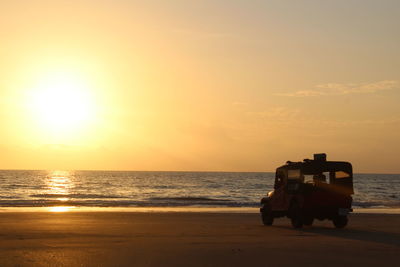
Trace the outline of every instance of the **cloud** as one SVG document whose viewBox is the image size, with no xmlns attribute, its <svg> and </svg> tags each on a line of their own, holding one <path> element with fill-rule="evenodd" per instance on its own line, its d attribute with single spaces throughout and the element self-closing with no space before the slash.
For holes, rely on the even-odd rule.
<svg viewBox="0 0 400 267">
<path fill-rule="evenodd" d="M 291 93 L 289 93 L 275 94 L 279 96 L 294 97 L 304 97 L 327 96 L 336 96 L 354 94 L 371 94 L 376 93 L 382 91 L 391 90 L 399 87 L 400 84 L 399 81 L 393 80 L 385 80 L 371 83 L 336 83 L 320 84 L 315 86 L 314 89 L 306 90 L 301 90 Z"/>
<path fill-rule="evenodd" d="M 247 116 L 257 120 L 259 124 L 260 120 L 266 122 L 279 124 L 280 126 L 287 125 L 296 127 L 300 125 L 307 127 L 326 127 L 335 128 L 358 127 L 363 126 L 368 127 L 372 127 L 395 125 L 400 125 L 400 116 L 385 117 L 373 119 L 366 118 L 364 119 L 341 119 L 329 118 L 322 116 L 322 117 L 304 110 L 284 107 L 274 107 L 263 111 L 250 111 L 246 112 Z"/>
<path fill-rule="evenodd" d="M 251 116 L 255 118 L 259 118 L 267 120 L 280 121 L 286 121 L 290 120 L 290 121 L 299 119 L 299 115 L 302 111 L 298 109 L 292 109 L 284 107 L 275 107 L 264 111 L 260 111 L 256 112 L 252 111 L 247 112 L 247 115 Z"/>
</svg>

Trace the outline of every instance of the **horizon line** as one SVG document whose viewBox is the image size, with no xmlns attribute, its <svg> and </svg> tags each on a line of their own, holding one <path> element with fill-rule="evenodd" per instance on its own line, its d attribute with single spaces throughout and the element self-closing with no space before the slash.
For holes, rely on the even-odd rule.
<svg viewBox="0 0 400 267">
<path fill-rule="evenodd" d="M 232 171 L 210 170 L 118 170 L 112 169 L 108 170 L 102 169 L 1 169 L 0 167 L 0 171 L 81 171 L 86 172 L 84 171 L 90 172 L 88 171 L 109 172 L 184 172 L 215 173 L 275 173 L 275 169 L 274 171 Z M 400 173 L 382 172 L 383 173 L 375 172 L 352 172 L 355 174 L 379 174 L 396 175 L 400 175 Z"/>
</svg>

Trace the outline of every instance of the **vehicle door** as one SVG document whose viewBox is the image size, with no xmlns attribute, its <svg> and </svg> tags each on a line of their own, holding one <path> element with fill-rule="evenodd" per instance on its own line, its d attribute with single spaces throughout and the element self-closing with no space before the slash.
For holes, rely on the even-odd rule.
<svg viewBox="0 0 400 267">
<path fill-rule="evenodd" d="M 284 210 L 286 209 L 286 205 L 287 199 L 286 201 L 287 196 L 286 192 L 287 176 L 287 171 L 285 170 L 278 170 L 276 173 L 275 180 L 273 196 L 271 199 L 271 206 L 272 210 Z"/>
<path fill-rule="evenodd" d="M 301 194 L 299 194 L 301 191 L 301 186 L 303 182 L 304 184 L 304 176 L 300 168 L 295 168 L 297 169 L 289 169 L 287 172 L 287 181 L 285 189 L 286 194 L 284 194 L 283 204 L 285 209 L 285 210 L 289 209 L 291 202 L 294 197 L 298 201 L 300 201 L 299 205 L 302 205 L 302 201 L 303 201 Z"/>
</svg>

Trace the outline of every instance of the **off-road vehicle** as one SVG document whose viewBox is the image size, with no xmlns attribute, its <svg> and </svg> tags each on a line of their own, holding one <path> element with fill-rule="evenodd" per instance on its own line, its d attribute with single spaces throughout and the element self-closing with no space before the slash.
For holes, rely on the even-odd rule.
<svg viewBox="0 0 400 267">
<path fill-rule="evenodd" d="M 352 206 L 353 182 L 352 166 L 349 162 L 335 161 L 326 161 L 326 154 L 315 154 L 313 159 L 305 159 L 301 162 L 293 162 L 289 161 L 284 165 L 277 168 L 275 177 L 274 190 L 268 193 L 267 197 L 262 198 L 261 202 L 262 206 L 260 210 L 263 224 L 266 225 L 272 225 L 275 217 L 289 217 L 294 228 L 300 228 L 304 225 L 309 226 L 313 224 L 314 219 L 322 220 L 327 219 L 332 221 L 335 227 L 342 228 L 346 226 L 348 221 L 347 215 L 352 211 L 351 204 Z"/>
</svg>

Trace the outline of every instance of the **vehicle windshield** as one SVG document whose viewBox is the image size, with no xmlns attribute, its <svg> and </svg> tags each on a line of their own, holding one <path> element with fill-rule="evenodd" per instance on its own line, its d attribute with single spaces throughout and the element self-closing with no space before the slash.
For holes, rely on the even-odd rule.
<svg viewBox="0 0 400 267">
<path fill-rule="evenodd" d="M 293 179 L 300 179 L 301 177 L 301 173 L 300 169 L 295 169 L 293 170 L 288 170 L 288 179 L 292 180 Z"/>
</svg>

